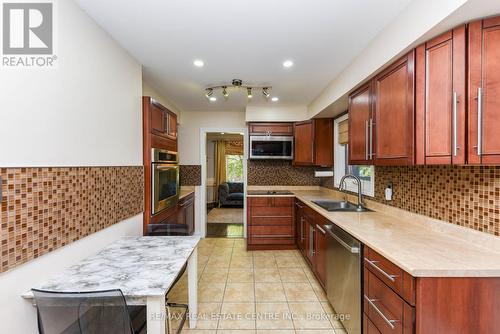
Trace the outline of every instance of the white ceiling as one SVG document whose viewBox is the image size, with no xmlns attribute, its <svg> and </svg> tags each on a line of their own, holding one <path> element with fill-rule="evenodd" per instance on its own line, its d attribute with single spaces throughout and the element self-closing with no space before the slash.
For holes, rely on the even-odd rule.
<svg viewBox="0 0 500 334">
<path fill-rule="evenodd" d="M 241 78 L 246 84 L 273 85 L 272 95 L 280 98 L 279 105 L 308 105 L 336 75 L 354 59 L 382 29 L 402 11 L 412 0 L 255 0 L 251 1 L 221 0 L 203 1 L 197 0 L 76 0 L 89 14 L 144 66 L 144 79 L 182 111 L 208 111 L 243 110 L 247 103 L 245 92 L 235 93 L 226 101 L 219 95 L 216 103 L 208 102 L 203 93 L 206 86 L 226 83 L 234 78 Z M 256 106 L 273 103 L 256 93 L 250 103 Z M 290 69 L 283 69 L 282 62 L 286 59 L 292 59 L 295 65 Z M 193 66 L 193 59 L 202 59 L 206 65 L 201 69 Z"/>
</svg>

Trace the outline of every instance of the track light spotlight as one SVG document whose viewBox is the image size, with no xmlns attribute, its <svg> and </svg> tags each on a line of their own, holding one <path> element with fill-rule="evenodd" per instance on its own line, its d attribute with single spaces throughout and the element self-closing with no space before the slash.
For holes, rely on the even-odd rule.
<svg viewBox="0 0 500 334">
<path fill-rule="evenodd" d="M 223 91 L 222 89 L 222 94 L 224 98 L 228 98 L 229 94 L 227 91 L 227 87 L 225 86 L 222 87 Z"/>
<path fill-rule="evenodd" d="M 268 91 L 268 87 L 264 87 L 262 90 L 263 95 L 267 98 L 271 97 L 270 96 L 270 93 Z"/>
<path fill-rule="evenodd" d="M 212 88 L 208 88 L 207 90 L 206 88 L 206 93 L 205 95 L 208 100 L 213 94 L 213 90 Z"/>
<path fill-rule="evenodd" d="M 252 93 L 252 88 L 248 87 L 247 90 L 247 96 L 250 100 L 253 96 Z"/>
</svg>

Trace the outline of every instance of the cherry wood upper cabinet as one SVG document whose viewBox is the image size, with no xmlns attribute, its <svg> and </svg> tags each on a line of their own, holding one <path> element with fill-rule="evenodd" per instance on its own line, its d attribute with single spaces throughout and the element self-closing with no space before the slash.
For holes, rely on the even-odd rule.
<svg viewBox="0 0 500 334">
<path fill-rule="evenodd" d="M 373 129 L 374 133 L 374 149 L 373 156 L 375 165 L 412 165 L 415 159 L 414 148 L 414 128 L 415 124 L 414 117 L 414 97 L 415 85 L 414 81 L 415 75 L 414 71 L 415 65 L 414 63 L 415 53 L 413 49 L 412 51 L 391 65 L 376 77 L 373 82 L 373 110 L 375 122 Z"/>
<path fill-rule="evenodd" d="M 143 99 L 143 109 L 144 117 L 149 118 L 147 123 L 144 123 L 145 127 L 144 131 L 145 130 L 155 135 L 166 137 L 175 141 L 177 140 L 177 115 L 169 110 L 151 97 L 145 96 Z"/>
<path fill-rule="evenodd" d="M 249 123 L 249 130 L 250 134 L 263 135 L 274 135 L 293 136 L 293 123 Z"/>
<path fill-rule="evenodd" d="M 333 119 L 314 119 L 307 121 L 294 123 L 294 158 L 293 163 L 296 165 L 313 166 L 323 166 L 325 167 L 333 165 Z"/>
<path fill-rule="evenodd" d="M 466 160 L 466 81 L 466 26 L 460 26 L 433 39 L 419 46 L 416 51 L 416 164 L 465 164 Z"/>
<path fill-rule="evenodd" d="M 472 164 L 500 164 L 500 142 L 498 133 L 500 129 L 500 16 L 470 23 L 469 28 L 469 97 L 468 162 Z"/>
<path fill-rule="evenodd" d="M 167 111 L 165 114 L 165 121 L 164 126 L 165 124 L 165 129 L 164 133 L 169 137 L 173 139 L 177 139 L 177 116 L 174 112 Z"/>
<path fill-rule="evenodd" d="M 371 85 L 371 81 L 361 87 L 351 94 L 349 96 L 348 122 L 349 124 L 349 144 L 348 146 L 349 152 L 348 156 L 350 165 L 371 165 L 373 162 L 371 158 L 372 142 L 373 134 L 371 131 L 372 122 Z"/>
<path fill-rule="evenodd" d="M 165 119 L 163 110 L 155 103 L 151 103 L 149 108 L 150 112 L 150 116 L 151 132 L 160 134 L 164 132 L 165 128 Z"/>
</svg>

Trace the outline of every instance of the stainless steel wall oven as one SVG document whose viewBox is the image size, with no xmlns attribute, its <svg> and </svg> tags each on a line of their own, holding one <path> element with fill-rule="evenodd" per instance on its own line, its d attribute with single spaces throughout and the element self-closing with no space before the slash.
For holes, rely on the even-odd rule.
<svg viewBox="0 0 500 334">
<path fill-rule="evenodd" d="M 179 172 L 178 157 L 177 152 L 173 152 L 165 150 L 153 148 L 152 151 L 152 173 L 151 177 L 152 201 L 152 214 L 154 215 L 163 210 L 176 206 L 179 199 L 179 191 L 180 187 Z"/>
</svg>

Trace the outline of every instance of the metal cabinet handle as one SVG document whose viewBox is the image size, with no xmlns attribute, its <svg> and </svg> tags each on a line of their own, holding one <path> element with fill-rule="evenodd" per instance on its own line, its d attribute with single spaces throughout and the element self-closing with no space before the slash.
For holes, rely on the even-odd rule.
<svg viewBox="0 0 500 334">
<path fill-rule="evenodd" d="M 387 278 L 393 282 L 395 282 L 395 278 L 399 277 L 397 276 L 399 275 L 391 275 L 387 273 L 375 264 L 379 262 L 379 261 L 370 260 L 366 258 L 364 260 L 374 268 L 381 273 Z"/>
<path fill-rule="evenodd" d="M 326 231 L 317 224 L 316 225 L 317 230 L 319 230 L 324 236 L 326 233 Z"/>
<path fill-rule="evenodd" d="M 370 299 L 368 296 L 364 295 L 365 300 L 369 303 L 382 318 L 391 328 L 391 329 L 395 329 L 394 323 L 399 322 L 398 320 L 393 320 L 388 318 L 385 315 L 375 304 L 378 300 L 376 299 Z"/>
<path fill-rule="evenodd" d="M 453 102 L 452 100 L 453 113 L 453 156 L 457 156 L 459 147 L 458 146 L 458 139 L 457 128 L 458 130 L 457 121 L 458 123 L 457 116 L 457 111 L 458 97 L 456 92 L 453 92 Z"/>
<path fill-rule="evenodd" d="M 297 203 L 295 203 L 295 206 L 300 209 L 303 209 L 304 208 L 301 204 Z"/>
<path fill-rule="evenodd" d="M 478 116 L 477 123 L 477 153 L 480 157 L 482 154 L 482 88 L 480 87 L 478 88 L 478 92 L 477 103 L 478 103 L 477 107 L 478 113 L 477 118 Z"/>
<path fill-rule="evenodd" d="M 369 159 L 374 159 L 372 158 L 376 155 L 375 154 L 373 151 L 373 127 L 375 124 L 375 122 L 373 122 L 373 118 L 370 118 L 369 121 Z"/>
<path fill-rule="evenodd" d="M 369 124 L 369 120 L 366 120 L 365 123 L 365 160 L 369 160 L 369 129 L 370 125 Z"/>
</svg>

